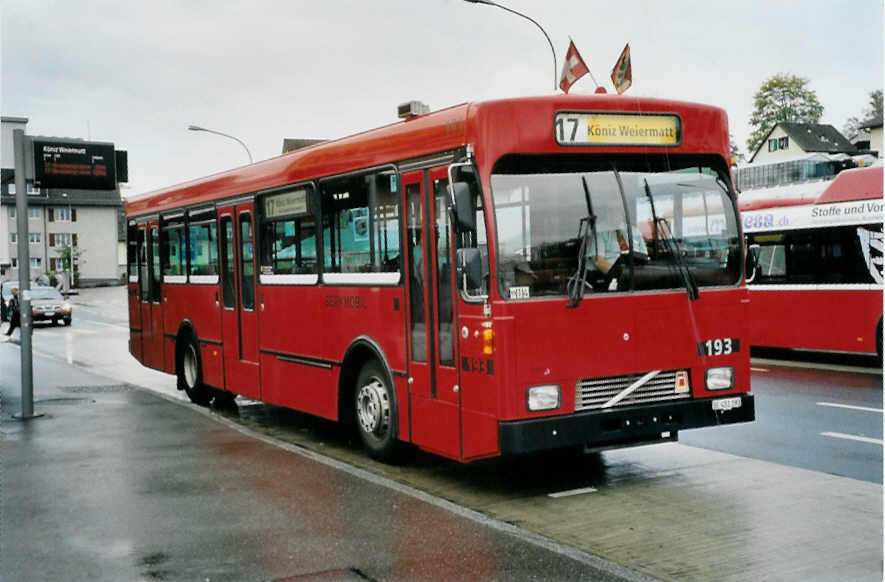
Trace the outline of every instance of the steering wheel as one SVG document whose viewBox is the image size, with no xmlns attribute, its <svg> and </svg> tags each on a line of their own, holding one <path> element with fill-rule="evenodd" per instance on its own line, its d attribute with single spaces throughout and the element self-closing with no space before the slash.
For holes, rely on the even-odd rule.
<svg viewBox="0 0 885 582">
<path fill-rule="evenodd" d="M 604 285 L 607 290 L 612 280 L 619 277 L 623 271 L 629 259 L 632 258 L 633 264 L 647 264 L 651 259 L 646 255 L 637 253 L 634 251 L 628 251 L 620 254 L 605 275 L 604 280 Z"/>
</svg>

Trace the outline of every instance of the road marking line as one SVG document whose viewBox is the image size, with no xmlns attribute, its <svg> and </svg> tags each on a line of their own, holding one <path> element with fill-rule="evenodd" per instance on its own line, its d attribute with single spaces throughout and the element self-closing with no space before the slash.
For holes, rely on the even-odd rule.
<svg viewBox="0 0 885 582">
<path fill-rule="evenodd" d="M 852 440 L 861 442 L 865 442 L 873 444 L 877 444 L 883 447 L 883 440 L 866 437 L 859 436 L 840 433 L 830 432 L 822 432 L 820 435 L 834 438 L 838 438 L 848 440 Z"/>
<path fill-rule="evenodd" d="M 872 412 L 883 413 L 883 409 L 842 404 L 825 402 L 816 402 L 817 405 L 837 408 L 841 408 L 853 410 Z"/>
<path fill-rule="evenodd" d="M 770 370 L 766 368 L 750 367 L 751 371 L 762 372 L 769 372 Z"/>
<path fill-rule="evenodd" d="M 553 493 L 548 494 L 548 497 L 553 498 L 559 498 L 589 493 L 597 492 L 597 489 L 592 487 L 586 487 L 582 488 L 576 489 Z"/>
</svg>

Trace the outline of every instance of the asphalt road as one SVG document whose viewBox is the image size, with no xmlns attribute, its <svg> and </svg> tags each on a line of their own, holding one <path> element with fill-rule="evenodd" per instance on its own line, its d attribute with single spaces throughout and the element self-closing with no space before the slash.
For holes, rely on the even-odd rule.
<svg viewBox="0 0 885 582">
<path fill-rule="evenodd" d="M 834 364 L 825 364 L 825 369 L 808 367 L 808 362 L 776 362 L 756 359 L 752 365 L 752 388 L 756 398 L 756 423 L 703 429 L 681 433 L 680 441 L 685 444 L 882 484 L 883 474 L 883 398 L 881 372 L 851 372 L 828 369 Z"/>
<path fill-rule="evenodd" d="M 761 353 L 766 359 L 754 358 L 752 366 L 752 388 L 756 398 L 757 421 L 753 423 L 686 431 L 680 434 L 680 443 L 877 483 L 883 483 L 882 370 L 874 359 L 854 356 L 806 354 L 767 350 Z M 37 324 L 34 335 L 35 349 L 98 373 L 113 377 L 125 377 L 128 382 L 150 388 L 186 401 L 184 394 L 176 389 L 173 377 L 143 367 L 128 354 L 128 326 L 125 288 L 116 287 L 87 290 L 73 298 L 75 305 L 74 325 L 68 328 Z M 791 360 L 771 360 L 772 356 Z"/>
<path fill-rule="evenodd" d="M 576 458 L 549 456 L 513 460 L 497 459 L 464 465 L 420 453 L 401 466 L 375 464 L 334 423 L 239 398 L 234 409 L 207 411 L 184 404 L 230 426 L 316 456 L 385 480 L 389 486 L 403 485 L 495 521 L 663 580 L 684 581 L 833 580 L 882 580 L 882 492 L 881 371 L 835 371 L 754 361 L 753 381 L 757 399 L 757 423 L 682 433 L 680 443 L 626 449 Z M 68 364 L 72 372 L 86 371 L 147 388 L 177 400 L 184 400 L 172 376 L 144 368 L 127 353 L 128 331 L 124 289 L 89 290 L 76 299 L 73 327 L 38 327 L 33 338 L 38 357 Z M 868 465 L 879 467 L 878 481 Z"/>
</svg>

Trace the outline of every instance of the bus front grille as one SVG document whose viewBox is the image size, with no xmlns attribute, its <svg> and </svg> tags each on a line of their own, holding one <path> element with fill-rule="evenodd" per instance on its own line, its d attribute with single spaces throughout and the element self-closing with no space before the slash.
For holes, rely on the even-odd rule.
<svg viewBox="0 0 885 582">
<path fill-rule="evenodd" d="M 576 382 L 575 412 L 586 410 L 600 409 L 624 390 L 642 377 L 642 373 L 641 374 L 582 379 Z M 661 372 L 612 405 L 618 407 L 647 403 L 686 399 L 691 397 L 690 390 L 680 393 L 676 392 L 676 370 Z"/>
</svg>

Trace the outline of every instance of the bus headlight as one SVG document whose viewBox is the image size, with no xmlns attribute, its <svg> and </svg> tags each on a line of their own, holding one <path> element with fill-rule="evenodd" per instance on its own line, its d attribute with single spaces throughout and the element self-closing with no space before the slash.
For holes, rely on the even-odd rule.
<svg viewBox="0 0 885 582">
<path fill-rule="evenodd" d="M 705 378 L 706 390 L 720 390 L 729 389 L 734 386 L 734 369 L 729 366 L 706 369 Z"/>
<path fill-rule="evenodd" d="M 558 408 L 561 402 L 561 390 L 559 385 L 542 385 L 530 387 L 527 391 L 527 406 L 529 411 L 535 411 L 550 410 Z"/>
</svg>

